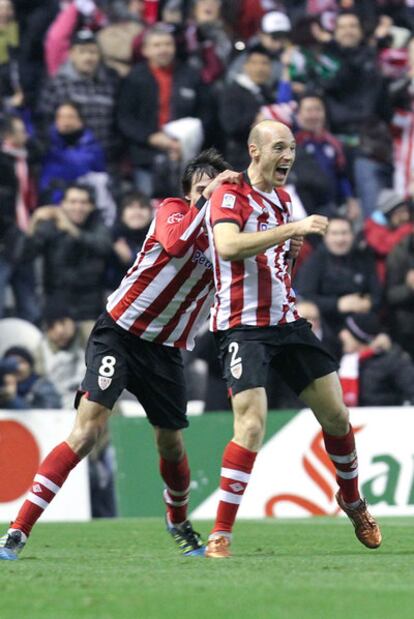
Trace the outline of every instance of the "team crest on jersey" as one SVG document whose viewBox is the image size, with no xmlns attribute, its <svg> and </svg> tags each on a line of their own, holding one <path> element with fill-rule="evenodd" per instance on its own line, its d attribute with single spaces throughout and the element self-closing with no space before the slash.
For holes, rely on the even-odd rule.
<svg viewBox="0 0 414 619">
<path fill-rule="evenodd" d="M 267 224 L 262 222 L 259 227 L 260 231 L 266 231 L 268 229 L 268 225 Z"/>
<path fill-rule="evenodd" d="M 181 212 L 177 212 L 172 214 L 168 217 L 167 222 L 169 224 L 179 223 L 184 217 L 184 214 Z"/>
<path fill-rule="evenodd" d="M 101 390 L 105 390 L 110 386 L 112 382 L 112 378 L 105 377 L 103 376 L 98 376 L 98 386 L 99 386 Z"/>
<path fill-rule="evenodd" d="M 236 364 L 231 366 L 230 369 L 232 376 L 236 379 L 240 379 L 242 375 L 243 368 L 242 367 L 242 363 L 240 362 Z"/>
<path fill-rule="evenodd" d="M 221 207 L 224 208 L 233 209 L 235 204 L 236 196 L 226 193 L 223 197 Z"/>
</svg>

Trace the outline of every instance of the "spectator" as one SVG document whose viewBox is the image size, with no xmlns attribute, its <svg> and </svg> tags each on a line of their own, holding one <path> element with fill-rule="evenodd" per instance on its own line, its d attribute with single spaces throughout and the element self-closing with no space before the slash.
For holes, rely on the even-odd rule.
<svg viewBox="0 0 414 619">
<path fill-rule="evenodd" d="M 46 409 L 61 408 L 61 403 L 60 398 L 53 385 L 49 380 L 41 376 L 34 371 L 34 360 L 32 355 L 25 347 L 15 346 L 10 348 L 4 353 L 3 360 L 0 361 L 0 375 L 2 379 L 2 383 L 0 387 L 0 408 L 13 410 L 32 409 Z"/>
<path fill-rule="evenodd" d="M 354 245 L 355 239 L 351 224 L 348 219 L 337 217 L 331 219 L 324 240 L 301 266 L 295 282 L 297 291 L 302 298 L 313 301 L 317 305 L 326 324 L 336 333 L 341 329 L 345 319 L 349 315 L 355 313 L 364 313 L 377 310 L 381 301 L 381 288 L 377 278 L 374 259 L 370 251 L 360 249 Z"/>
<path fill-rule="evenodd" d="M 115 73 L 101 64 L 101 58 L 94 34 L 85 30 L 76 33 L 72 39 L 68 61 L 60 67 L 56 75 L 48 80 L 41 90 L 38 108 L 39 115 L 45 123 L 50 124 L 59 105 L 67 101 L 78 103 L 86 126 L 92 131 L 107 153 L 113 142 L 114 103 L 117 89 L 117 78 Z"/>
<path fill-rule="evenodd" d="M 297 303 L 297 310 L 300 316 L 310 322 L 313 332 L 321 341 L 325 347 L 335 358 L 339 359 L 341 355 L 341 346 L 338 338 L 327 325 L 326 325 L 321 316 L 320 310 L 316 304 L 307 300 L 302 300 Z"/>
<path fill-rule="evenodd" d="M 44 311 L 43 318 L 46 329 L 35 352 L 36 367 L 41 375 L 47 376 L 60 396 L 63 408 L 69 409 L 73 408 L 74 395 L 83 377 L 85 366 L 84 356 L 86 343 L 83 339 L 79 329 L 66 306 L 57 304 L 47 305 Z"/>
<path fill-rule="evenodd" d="M 407 236 L 397 245 L 394 248 L 387 258 L 386 297 L 390 312 L 390 318 L 391 332 L 396 341 L 414 358 L 414 233 Z"/>
<path fill-rule="evenodd" d="M 202 81 L 206 84 L 211 84 L 224 74 L 231 50 L 231 42 L 225 31 L 221 18 L 222 0 L 195 0 L 192 7 L 191 18 L 185 31 L 186 44 L 189 64 L 201 74 Z"/>
<path fill-rule="evenodd" d="M 49 130 L 49 144 L 43 159 L 39 183 L 39 187 L 41 194 L 41 202 L 55 204 L 60 202 L 63 196 L 63 191 L 67 184 L 90 172 L 104 172 L 106 167 L 104 152 L 91 131 L 85 127 L 80 108 L 77 104 L 68 101 L 60 104 L 57 108 L 55 114 L 55 121 Z"/>
<path fill-rule="evenodd" d="M 178 186 L 176 176 L 179 172 L 179 165 L 174 172 L 174 164 L 182 160 L 182 143 L 176 138 L 168 135 L 165 125 L 172 120 L 203 116 L 201 81 L 196 71 L 186 65 L 175 61 L 175 45 L 173 35 L 163 25 L 156 25 L 147 31 L 144 38 L 143 53 L 147 62 L 140 63 L 134 68 L 124 81 L 120 96 L 118 111 L 118 122 L 120 130 L 126 139 L 134 167 L 134 176 L 136 187 L 148 196 L 162 197 L 177 190 Z M 156 187 L 157 177 L 162 174 L 161 187 Z M 169 173 L 174 177 L 173 188 L 169 185 Z"/>
<path fill-rule="evenodd" d="M 268 80 L 269 85 L 275 86 L 282 77 L 283 66 L 281 58 L 284 52 L 290 46 L 291 27 L 290 20 L 284 13 L 277 11 L 272 11 L 263 15 L 260 24 L 260 28 L 258 34 L 253 37 L 248 41 L 247 50 L 239 54 L 230 66 L 227 75 L 229 81 L 233 80 L 242 72 L 246 62 L 249 48 L 259 45 L 265 48 L 268 52 L 271 63 L 271 69 Z"/>
<path fill-rule="evenodd" d="M 260 114 L 261 119 L 269 118 L 279 120 L 291 127 L 295 135 L 297 146 L 297 152 L 293 171 L 296 190 L 308 214 L 317 213 L 329 216 L 335 216 L 340 206 L 346 204 L 348 219 L 355 220 L 359 214 L 359 208 L 358 203 L 354 197 L 352 188 L 346 173 L 346 160 L 342 145 L 326 128 L 326 111 L 324 102 L 322 97 L 315 93 L 308 93 L 301 96 L 298 107 L 293 100 L 289 105 L 283 104 L 275 104 L 262 108 Z"/>
<path fill-rule="evenodd" d="M 28 227 L 33 193 L 31 189 L 33 185 L 29 170 L 27 141 L 28 137 L 23 122 L 17 116 L 6 116 L 3 120 L 0 135 L 1 139 L 0 156 L 0 305 L 0 318 L 4 316 L 6 288 L 10 284 L 14 295 L 16 315 L 31 322 L 38 322 L 40 311 L 39 304 L 35 290 L 35 282 L 34 271 L 32 262 L 20 262 L 24 233 Z"/>
<path fill-rule="evenodd" d="M 383 189 L 380 194 L 377 205 L 377 209 L 370 218 L 365 221 L 364 230 L 364 235 L 369 247 L 373 250 L 375 254 L 378 277 L 383 284 L 386 276 L 386 259 L 388 255 L 392 250 L 401 240 L 414 231 L 414 225 L 412 221 L 411 204 L 400 195 L 391 189 Z"/>
<path fill-rule="evenodd" d="M 83 327 L 87 332 L 91 321 L 95 320 L 103 309 L 104 285 L 104 277 L 107 260 L 111 251 L 111 239 L 108 231 L 100 219 L 95 207 L 94 200 L 89 187 L 75 184 L 67 188 L 60 206 L 47 206 L 36 209 L 30 224 L 29 235 L 26 241 L 24 255 L 28 257 L 43 256 L 43 282 L 46 306 L 56 303 L 61 304 L 65 303 L 75 320 L 84 322 Z"/>
<path fill-rule="evenodd" d="M 99 8 L 94 0 L 75 0 L 65 4 L 61 2 L 61 9 L 49 29 L 45 38 L 45 61 L 49 76 L 53 77 L 57 72 L 60 66 L 67 60 L 69 51 L 71 46 L 71 39 L 77 31 L 83 30 L 88 31 L 97 30 L 106 24 L 107 20 L 105 15 Z"/>
<path fill-rule="evenodd" d="M 141 37 L 144 31 L 143 14 L 144 2 L 141 0 L 119 0 L 110 5 L 107 10 L 110 20 L 110 24 L 100 30 L 97 35 L 97 39 L 100 47 L 105 64 L 115 70 L 121 77 L 125 77 L 132 68 L 134 59 L 134 48 L 137 37 Z"/>
<path fill-rule="evenodd" d="M 406 197 L 414 195 L 414 113 L 413 109 L 414 97 L 414 37 L 409 40 L 406 50 L 406 65 L 400 77 L 390 81 L 389 87 L 394 109 L 394 114 L 392 120 L 392 127 L 394 150 L 394 187 L 398 193 L 402 194 Z"/>
<path fill-rule="evenodd" d="M 8 106 L 13 107 L 21 105 L 23 101 L 23 94 L 17 77 L 18 73 L 17 57 L 19 41 L 19 32 L 18 25 L 15 19 L 14 8 L 11 0 L 0 0 L 0 92 L 3 97 L 9 97 Z"/>
<path fill-rule="evenodd" d="M 345 144 L 347 157 L 353 169 L 357 195 L 360 199 L 363 213 L 365 218 L 374 210 L 379 192 L 383 188 L 391 186 L 392 180 L 392 161 L 391 138 L 386 124 L 391 118 L 392 112 L 384 81 L 376 66 L 376 57 L 375 50 L 364 43 L 364 35 L 360 19 L 356 13 L 349 12 L 338 15 L 335 28 L 334 41 L 328 45 L 327 50 L 337 62 L 338 69 L 335 74 L 320 83 L 324 89 L 331 130 Z"/>
<path fill-rule="evenodd" d="M 115 290 L 124 276 L 126 271 L 133 263 L 137 254 L 141 249 L 150 226 L 153 216 L 153 210 L 150 201 L 145 195 L 138 192 L 133 192 L 128 194 L 122 199 L 119 217 L 119 221 L 115 225 L 112 232 L 113 244 L 113 252 L 108 267 L 108 286 L 111 290 Z"/>
<path fill-rule="evenodd" d="M 219 117 L 222 131 L 225 137 L 225 156 L 228 162 L 237 170 L 242 170 L 246 168 L 249 162 L 249 156 L 246 150 L 247 137 L 262 105 L 274 103 L 274 95 L 268 85 L 271 73 L 271 62 L 269 52 L 262 46 L 258 45 L 249 49 L 246 54 L 243 70 L 233 81 L 224 86 L 219 103 Z"/>
<path fill-rule="evenodd" d="M 344 354 L 342 358 L 339 373 L 344 395 L 344 400 L 347 405 L 358 406 L 399 406 L 405 404 L 414 404 L 414 365 L 407 353 L 402 351 L 399 346 L 392 344 L 389 349 L 385 350 L 376 343 L 381 330 L 380 324 L 376 316 L 370 313 L 353 315 L 348 317 L 340 334 Z"/>
</svg>

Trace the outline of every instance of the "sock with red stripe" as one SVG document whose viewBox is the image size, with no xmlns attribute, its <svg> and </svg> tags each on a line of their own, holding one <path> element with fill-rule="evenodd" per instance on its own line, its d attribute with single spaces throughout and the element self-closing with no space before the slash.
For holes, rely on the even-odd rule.
<svg viewBox="0 0 414 619">
<path fill-rule="evenodd" d="M 74 452 L 66 442 L 62 442 L 53 449 L 47 456 L 40 466 L 34 478 L 32 487 L 27 498 L 20 509 L 16 519 L 11 525 L 11 529 L 18 529 L 29 535 L 33 526 L 52 500 L 63 484 L 72 469 L 79 463 L 80 459 L 78 455 Z"/>
<path fill-rule="evenodd" d="M 326 451 L 336 469 L 336 476 L 343 500 L 351 507 L 356 507 L 361 499 L 358 487 L 358 461 L 353 430 L 351 426 L 349 432 L 343 436 L 334 436 L 323 432 Z"/>
<path fill-rule="evenodd" d="M 223 454 L 220 483 L 220 499 L 217 511 L 215 523 L 212 532 L 212 536 L 216 533 L 223 533 L 230 536 L 243 495 L 248 484 L 257 453 L 249 450 L 231 441 L 226 447 Z"/>
<path fill-rule="evenodd" d="M 182 524 L 187 518 L 187 512 L 189 499 L 190 483 L 190 471 L 186 453 L 181 460 L 177 462 L 169 461 L 161 457 L 160 460 L 160 470 L 161 476 L 165 483 L 164 498 L 167 508 L 167 516 L 170 523 L 175 524 Z"/>
</svg>

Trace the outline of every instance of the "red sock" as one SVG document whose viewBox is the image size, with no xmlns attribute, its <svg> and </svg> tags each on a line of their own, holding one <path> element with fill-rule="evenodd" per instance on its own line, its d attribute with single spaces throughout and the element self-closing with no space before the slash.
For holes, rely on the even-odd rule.
<svg viewBox="0 0 414 619">
<path fill-rule="evenodd" d="M 325 446 L 327 453 L 335 467 L 337 480 L 344 502 L 350 504 L 357 503 L 360 499 L 358 487 L 358 461 L 353 430 L 351 426 L 349 432 L 345 435 L 340 437 L 329 435 L 323 431 Z"/>
<path fill-rule="evenodd" d="M 33 526 L 54 497 L 65 481 L 71 470 L 79 463 L 80 459 L 78 455 L 72 450 L 65 441 L 58 445 L 50 452 L 42 463 L 37 473 L 34 478 L 32 487 L 27 498 L 20 509 L 16 519 L 11 525 L 11 528 L 18 529 L 29 535 Z"/>
<path fill-rule="evenodd" d="M 257 453 L 249 450 L 231 441 L 226 447 L 223 454 L 220 483 L 220 499 L 217 511 L 215 524 L 211 533 L 220 532 L 231 533 L 233 525 L 235 521 L 238 509 L 247 486 Z"/>
<path fill-rule="evenodd" d="M 164 493 L 164 499 L 166 503 L 168 517 L 171 523 L 178 524 L 184 522 L 187 518 L 187 511 L 189 499 L 190 483 L 190 471 L 186 453 L 179 462 L 175 462 L 169 461 L 161 457 L 160 460 L 160 472 L 166 486 Z"/>
</svg>

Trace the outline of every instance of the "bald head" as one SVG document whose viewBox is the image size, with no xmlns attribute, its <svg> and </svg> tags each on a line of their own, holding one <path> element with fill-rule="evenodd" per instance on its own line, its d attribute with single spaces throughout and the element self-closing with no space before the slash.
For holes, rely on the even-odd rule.
<svg viewBox="0 0 414 619">
<path fill-rule="evenodd" d="M 280 139 L 290 141 L 295 140 L 292 133 L 288 126 L 280 122 L 272 120 L 263 120 L 252 127 L 248 137 L 248 146 L 254 144 L 259 147 L 269 142 Z"/>
<path fill-rule="evenodd" d="M 284 185 L 295 158 L 295 140 L 291 131 L 288 126 L 280 122 L 271 120 L 264 120 L 255 125 L 251 130 L 248 139 L 248 148 L 251 161 L 248 171 L 249 177 L 253 185 L 265 191 L 271 191 L 274 187 L 278 187 Z"/>
</svg>

